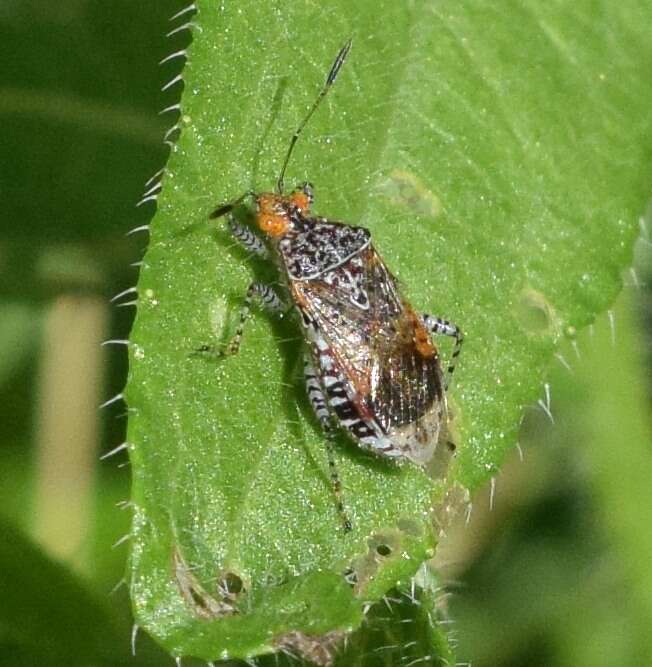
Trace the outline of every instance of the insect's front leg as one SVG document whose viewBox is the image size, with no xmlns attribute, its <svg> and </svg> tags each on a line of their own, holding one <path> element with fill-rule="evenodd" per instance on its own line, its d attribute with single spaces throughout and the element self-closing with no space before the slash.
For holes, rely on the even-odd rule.
<svg viewBox="0 0 652 667">
<path fill-rule="evenodd" d="M 464 339 L 464 334 L 458 326 L 444 319 L 426 314 L 423 314 L 423 321 L 426 327 L 431 333 L 453 337 L 455 338 L 455 345 L 447 369 L 447 375 L 444 386 L 445 391 L 448 390 L 457 361 L 457 359 L 460 353 Z"/>
<path fill-rule="evenodd" d="M 341 483 L 335 462 L 332 441 L 335 434 L 325 396 L 318 375 L 308 354 L 305 355 L 304 362 L 304 373 L 309 400 L 324 432 L 326 440 L 326 449 L 332 488 L 336 499 L 337 509 L 342 519 L 345 532 L 351 531 L 352 526 L 344 507 Z"/>
<path fill-rule="evenodd" d="M 255 299 L 262 305 L 263 309 L 271 313 L 281 313 L 286 311 L 288 307 L 284 302 L 276 293 L 272 287 L 266 284 L 258 282 L 252 282 L 246 293 L 245 299 L 240 310 L 239 321 L 238 326 L 234 335 L 225 347 L 216 348 L 215 346 L 205 345 L 194 351 L 197 354 L 205 355 L 209 357 L 219 358 L 238 353 L 245 325 L 251 314 L 252 303 Z"/>
<path fill-rule="evenodd" d="M 229 231 L 236 241 L 248 251 L 253 253 L 262 258 L 267 258 L 269 255 L 268 250 L 263 241 L 247 226 L 239 223 L 232 214 L 228 216 L 228 223 Z"/>
</svg>

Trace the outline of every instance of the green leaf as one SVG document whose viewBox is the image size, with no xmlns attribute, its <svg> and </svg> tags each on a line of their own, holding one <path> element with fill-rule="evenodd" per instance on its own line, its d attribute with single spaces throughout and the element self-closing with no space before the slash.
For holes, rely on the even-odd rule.
<svg viewBox="0 0 652 667">
<path fill-rule="evenodd" d="M 34 349 L 37 343 L 41 321 L 41 310 L 28 304 L 0 299 L 0 387 L 3 387 L 9 378 Z"/>
<path fill-rule="evenodd" d="M 0 84 L 0 119 L 4 133 L 0 146 L 0 180 L 3 202 L 3 225 L 0 268 L 0 295 L 13 301 L 46 302 L 54 291 L 73 288 L 97 288 L 99 277 L 108 296 L 118 292 L 134 272 L 127 265 L 135 260 L 143 246 L 143 236 L 124 238 L 126 230 L 146 223 L 152 212 L 152 202 L 135 208 L 141 196 L 143 181 L 159 169 L 169 150 L 161 141 L 166 120 L 156 114 L 165 101 L 157 77 L 168 76 L 177 63 L 157 64 L 170 47 L 168 18 L 179 0 L 157 0 L 155 13 L 149 5 L 128 2 L 79 4 L 76 0 L 61 0 L 55 3 L 3 3 L 0 19 L 0 60 L 10 64 Z M 186 34 L 173 37 L 179 49 L 189 40 Z M 116 283 L 111 287 L 105 286 L 110 277 Z"/>
<path fill-rule="evenodd" d="M 428 585 L 424 586 L 423 575 L 431 579 L 425 567 L 416 575 L 420 585 L 401 590 L 393 590 L 371 608 L 365 618 L 365 625 L 348 639 L 345 649 L 338 654 L 334 663 L 335 667 L 346 667 L 352 665 L 359 667 L 390 667 L 394 665 L 438 665 L 453 667 L 456 663 L 449 641 L 442 599 L 437 597 L 437 589 Z"/>
<path fill-rule="evenodd" d="M 334 667 L 391 667 L 400 663 L 405 665 L 438 664 L 451 667 L 456 664 L 449 639 L 446 599 L 447 595 L 428 564 L 424 564 L 408 587 L 393 589 L 380 601 L 370 606 L 366 612 L 363 625 L 343 642 L 337 631 L 318 638 L 289 637 L 279 654 L 260 657 L 256 661 L 257 667 L 292 667 L 297 665 L 296 656 L 301 655 L 322 665 L 325 657 L 332 659 Z"/>
<path fill-rule="evenodd" d="M 636 666 L 646 662 L 652 650 L 652 601 L 650 572 L 645 554 L 649 553 L 651 537 L 647 527 L 652 493 L 648 485 L 652 472 L 650 408 L 646 402 L 650 369 L 645 363 L 646 339 L 636 322 L 647 305 L 630 289 L 622 292 L 611 312 L 598 318 L 593 328 L 578 335 L 576 351 L 565 345 L 572 372 L 559 365 L 550 375 L 555 423 L 546 425 L 541 414 L 530 420 L 522 436 L 526 465 L 514 458 L 498 485 L 497 512 L 484 518 L 492 525 L 493 538 L 474 540 L 471 550 L 447 545 L 457 564 L 452 575 L 461 585 L 452 605 L 460 656 L 474 665 L 572 664 L 576 667 L 607 667 L 615 664 Z M 641 278 L 650 299 L 649 269 Z M 479 523 L 469 531 L 477 536 L 481 512 L 472 518 Z M 652 260 L 648 247 L 645 254 Z"/>
<path fill-rule="evenodd" d="M 624 599 L 632 626 L 626 644 L 631 653 L 638 649 L 637 657 L 651 654 L 652 644 L 649 628 L 652 621 L 652 578 L 647 557 L 652 547 L 652 532 L 643 528 L 648 525 L 652 494 L 649 483 L 652 476 L 652 454 L 649 449 L 652 438 L 649 397 L 649 368 L 645 362 L 645 337 L 641 334 L 636 317 L 642 302 L 629 296 L 620 300 L 614 312 L 615 331 L 605 324 L 596 328 L 596 335 L 588 348 L 585 362 L 580 366 L 574 399 L 584 408 L 577 419 L 576 430 L 587 435 L 579 439 L 587 466 L 592 472 L 590 479 L 591 493 L 598 507 L 598 519 L 608 536 L 618 564 L 622 568 L 624 583 L 632 590 Z M 584 664 L 590 664 L 591 651 L 587 649 L 589 657 Z M 652 276 L 648 266 L 647 276 Z"/>
<path fill-rule="evenodd" d="M 121 2 L 119 11 L 101 2 L 82 8 L 71 0 L 63 0 L 44 9 L 21 3 L 6 4 L 0 25 L 2 57 L 13 64 L 2 83 L 0 107 L 4 138 L 0 146 L 0 172 L 5 202 L 2 213 L 12 222 L 9 240 L 31 246 L 34 251 L 52 242 L 57 244 L 101 239 L 105 245 L 115 245 L 114 237 L 124 229 L 125 223 L 142 224 L 146 212 L 133 206 L 139 198 L 143 169 L 151 169 L 166 153 L 160 139 L 162 120 L 151 114 L 160 86 L 152 85 L 151 77 L 157 75 L 156 57 L 162 48 L 161 34 L 167 26 L 165 16 L 158 17 L 148 7 Z M 132 65 L 145 51 L 152 57 L 138 68 Z M 170 0 L 160 0 L 160 9 L 177 4 Z M 142 28 L 157 22 L 159 31 Z M 74 33 L 78 39 L 71 45 L 70 35 Z M 64 24 L 67 30 L 56 29 Z"/>
<path fill-rule="evenodd" d="M 198 3 L 197 31 L 184 74 L 180 138 L 169 163 L 138 287 L 140 302 L 130 350 L 131 369 L 127 389 L 135 513 L 131 562 L 132 592 L 137 620 L 175 655 L 243 657 L 273 650 L 291 631 L 314 636 L 357 627 L 364 604 L 411 577 L 436 544 L 433 510 L 440 521 L 452 502 L 497 472 L 506 450 L 515 443 L 524 407 L 536 401 L 557 343 L 606 308 L 621 287 L 620 273 L 629 263 L 652 172 L 649 162 L 651 85 L 644 66 L 652 54 L 646 30 L 652 11 L 644 2 L 506 3 L 499 5 L 331 1 L 327 3 Z M 337 444 L 337 461 L 355 530 L 342 534 L 328 480 L 323 438 L 307 405 L 300 375 L 301 344 L 298 325 L 254 315 L 239 355 L 216 364 L 189 358 L 190 350 L 228 338 L 241 297 L 251 279 L 278 280 L 268 266 L 248 260 L 223 230 L 206 221 L 211 208 L 248 190 L 272 190 L 292 132 L 321 87 L 336 51 L 353 34 L 354 48 L 332 91 L 302 136 L 288 171 L 288 183 L 310 180 L 316 187 L 316 213 L 368 227 L 390 269 L 399 276 L 414 307 L 455 320 L 468 336 L 450 402 L 458 454 L 444 482 L 445 459 L 433 476 L 413 466 L 396 467 L 358 451 L 344 437 Z M 351 568 L 359 575 L 355 588 L 346 585 L 343 574 Z M 227 584 L 240 589 L 234 600 L 224 591 Z M 377 553 L 380 543 L 391 547 L 387 557 Z"/>
<path fill-rule="evenodd" d="M 128 664 L 130 657 L 125 636 L 126 629 L 118 624 L 107 608 L 62 566 L 50 560 L 13 527 L 1 519 L 0 562 L 0 588 L 3 598 L 0 613 L 0 643 L 4 660 L 11 656 L 10 664 L 66 665 L 75 666 L 100 665 L 104 666 Z"/>
</svg>

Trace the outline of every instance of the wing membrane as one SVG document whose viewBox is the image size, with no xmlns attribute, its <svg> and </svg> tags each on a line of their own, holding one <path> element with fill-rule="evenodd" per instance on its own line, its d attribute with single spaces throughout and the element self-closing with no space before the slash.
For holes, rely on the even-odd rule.
<svg viewBox="0 0 652 667">
<path fill-rule="evenodd" d="M 437 353 L 420 319 L 400 295 L 397 283 L 371 244 L 347 262 L 313 280 L 296 282 L 292 286 L 296 302 L 314 324 L 339 372 L 340 380 L 344 382 L 347 395 L 354 404 L 361 419 L 368 423 L 375 421 L 390 438 L 400 430 L 403 441 L 409 439 L 408 447 L 420 442 L 425 446 L 438 429 L 431 423 L 421 424 L 432 412 L 434 403 L 443 404 L 441 373 Z M 316 354 L 316 360 L 324 370 L 324 364 Z"/>
</svg>

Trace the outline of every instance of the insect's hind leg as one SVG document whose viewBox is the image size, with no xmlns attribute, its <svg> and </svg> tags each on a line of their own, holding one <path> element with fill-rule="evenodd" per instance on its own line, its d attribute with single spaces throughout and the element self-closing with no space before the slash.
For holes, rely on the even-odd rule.
<svg viewBox="0 0 652 667">
<path fill-rule="evenodd" d="M 194 351 L 197 354 L 205 355 L 209 357 L 219 358 L 238 353 L 243 335 L 245 325 L 251 314 L 251 309 L 254 299 L 258 300 L 266 311 L 273 313 L 279 313 L 287 310 L 287 306 L 271 287 L 265 283 L 253 282 L 250 285 L 246 293 L 245 299 L 240 310 L 239 321 L 236 331 L 234 335 L 224 348 L 216 348 L 215 346 L 205 345 Z"/>
<path fill-rule="evenodd" d="M 331 484 L 336 500 L 337 508 L 342 520 L 345 532 L 349 532 L 353 527 L 344 507 L 342 488 L 334 458 L 333 439 L 335 434 L 325 396 L 322 389 L 320 381 L 310 358 L 306 353 L 304 360 L 304 373 L 308 397 L 326 437 L 326 448 Z"/>
<path fill-rule="evenodd" d="M 444 386 L 445 392 L 449 388 L 455 368 L 464 340 L 464 334 L 458 326 L 444 319 L 426 314 L 423 314 L 422 318 L 426 327 L 431 333 L 453 337 L 455 338 L 455 345 L 447 369 L 447 375 Z"/>
</svg>

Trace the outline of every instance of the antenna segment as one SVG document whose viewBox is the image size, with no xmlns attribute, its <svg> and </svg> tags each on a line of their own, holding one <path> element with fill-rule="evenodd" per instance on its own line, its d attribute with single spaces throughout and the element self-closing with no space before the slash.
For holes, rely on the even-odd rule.
<svg viewBox="0 0 652 667">
<path fill-rule="evenodd" d="M 336 78 L 347 56 L 352 44 L 351 37 L 340 50 L 335 59 L 326 80 L 324 85 L 307 114 L 300 124 L 292 137 L 277 183 L 276 189 L 278 194 L 282 194 L 284 187 L 284 176 L 295 145 L 303 129 L 310 119 L 330 89 Z"/>
</svg>

